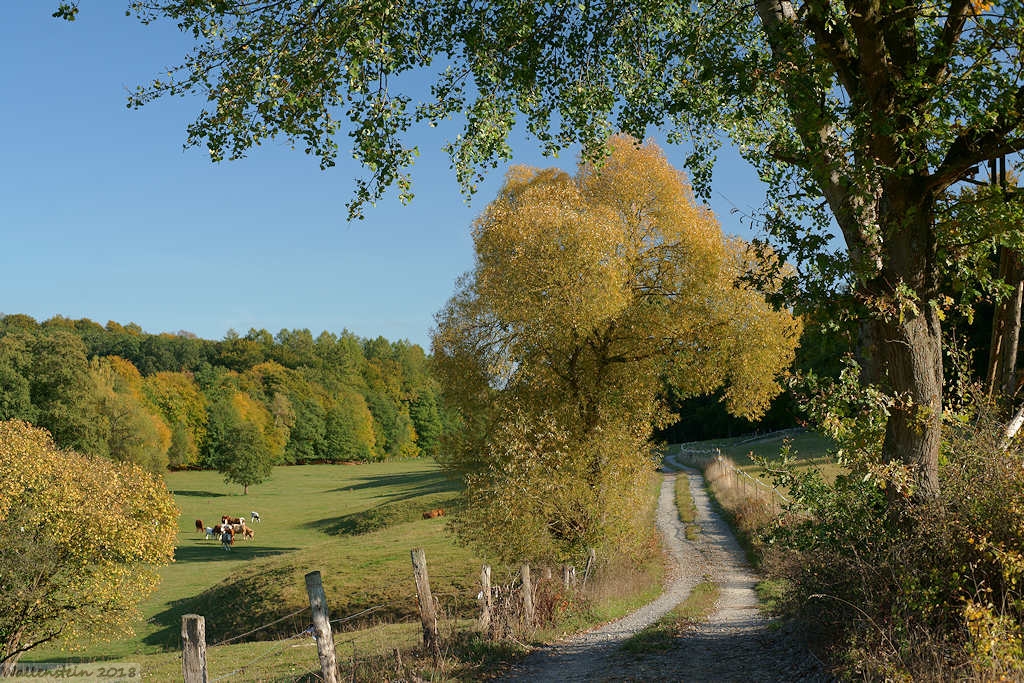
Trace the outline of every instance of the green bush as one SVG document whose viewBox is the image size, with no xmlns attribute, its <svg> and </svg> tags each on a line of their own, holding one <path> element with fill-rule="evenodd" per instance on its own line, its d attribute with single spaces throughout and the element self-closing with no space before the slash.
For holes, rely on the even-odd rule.
<svg viewBox="0 0 1024 683">
<path fill-rule="evenodd" d="M 853 462 L 851 472 L 828 484 L 814 471 L 786 475 L 796 504 L 773 526 L 764 540 L 770 549 L 766 566 L 790 582 L 785 605 L 788 611 L 812 623 L 825 648 L 848 676 L 916 680 L 974 679 L 1019 680 L 1024 676 L 1021 636 L 1024 625 L 1024 471 L 1020 446 L 1000 449 L 998 424 L 980 417 L 969 427 L 948 428 L 941 471 L 941 494 L 936 500 L 918 501 L 902 486 L 906 475 L 876 461 Z"/>
</svg>

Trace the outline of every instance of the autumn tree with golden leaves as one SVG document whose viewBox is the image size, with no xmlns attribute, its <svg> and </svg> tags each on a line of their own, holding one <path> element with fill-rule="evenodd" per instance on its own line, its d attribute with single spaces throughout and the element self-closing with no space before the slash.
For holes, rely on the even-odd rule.
<svg viewBox="0 0 1024 683">
<path fill-rule="evenodd" d="M 0 605 L 0 675 L 9 674 L 21 655 L 39 645 L 57 640 L 67 648 L 121 636 L 138 617 L 137 606 L 155 589 L 160 579 L 155 569 L 172 561 L 179 512 L 163 481 L 134 465 L 57 449 L 48 432 L 20 421 L 0 421 Z"/>
<path fill-rule="evenodd" d="M 788 312 L 772 310 L 761 295 L 737 285 L 740 276 L 753 264 L 742 241 L 725 239 L 711 211 L 696 204 L 682 174 L 671 166 L 657 146 L 622 136 L 610 140 L 610 155 L 600 169 L 583 162 L 574 176 L 555 169 L 514 168 L 500 193 L 473 226 L 477 262 L 439 317 L 432 350 L 446 397 L 459 411 L 464 427 L 460 442 L 452 445 L 445 463 L 464 477 L 471 509 L 460 529 L 462 535 L 510 558 L 559 556 L 592 544 L 628 547 L 642 537 L 634 511 L 653 466 L 649 441 L 653 428 L 670 422 L 659 391 L 666 380 L 687 396 L 708 393 L 722 387 L 731 413 L 757 419 L 780 389 L 775 379 L 792 361 L 801 325 Z"/>
</svg>

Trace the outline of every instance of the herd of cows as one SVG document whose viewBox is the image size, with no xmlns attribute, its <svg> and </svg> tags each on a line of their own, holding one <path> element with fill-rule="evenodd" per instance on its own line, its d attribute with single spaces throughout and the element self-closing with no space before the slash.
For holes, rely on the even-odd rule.
<svg viewBox="0 0 1024 683">
<path fill-rule="evenodd" d="M 206 540 L 219 538 L 224 550 L 230 551 L 236 535 L 240 535 L 244 539 L 254 539 L 255 531 L 251 526 L 247 525 L 244 517 L 234 517 L 223 515 L 220 523 L 211 527 L 205 526 L 202 519 L 195 519 L 195 528 L 198 533 L 203 534 Z M 422 516 L 425 520 L 444 516 L 446 511 L 442 508 L 425 511 Z M 253 510 L 250 514 L 250 522 L 253 524 L 261 522 L 260 514 Z"/>
<path fill-rule="evenodd" d="M 254 539 L 255 531 L 247 525 L 244 517 L 231 517 L 227 515 L 222 515 L 220 524 L 210 527 L 205 526 L 201 519 L 195 519 L 196 532 L 204 534 L 205 539 L 219 538 L 224 549 L 230 551 L 236 534 L 241 535 L 243 539 Z M 258 512 L 251 511 L 251 524 L 259 523 L 261 519 Z"/>
</svg>

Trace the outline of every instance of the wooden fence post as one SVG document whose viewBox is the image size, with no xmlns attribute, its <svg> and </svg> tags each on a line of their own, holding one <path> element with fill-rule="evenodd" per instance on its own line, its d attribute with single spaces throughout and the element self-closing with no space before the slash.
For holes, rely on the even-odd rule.
<svg viewBox="0 0 1024 683">
<path fill-rule="evenodd" d="M 563 585 L 566 589 L 575 587 L 575 582 L 576 574 L 575 567 L 568 565 L 562 565 L 562 577 Z"/>
<path fill-rule="evenodd" d="M 321 576 L 319 570 L 305 574 L 306 587 L 312 613 L 314 629 L 314 636 L 316 641 L 323 678 L 326 683 L 339 683 L 338 669 L 336 659 L 333 635 L 325 593 L 322 584 Z"/>
<path fill-rule="evenodd" d="M 416 548 L 411 551 L 411 555 L 414 577 L 416 585 L 423 632 L 423 640 L 425 649 L 432 654 L 435 659 L 440 658 L 440 648 L 438 634 L 437 618 L 433 599 L 430 588 L 424 548 Z"/>
<path fill-rule="evenodd" d="M 596 563 L 596 552 L 594 548 L 589 548 L 587 562 L 585 568 L 583 582 L 583 587 L 585 588 Z"/>
<path fill-rule="evenodd" d="M 532 627 L 534 622 L 534 608 L 532 590 L 532 585 L 529 565 L 524 563 L 521 567 L 522 595 L 525 621 L 527 627 Z"/>
<path fill-rule="evenodd" d="M 181 634 L 183 647 L 182 670 L 184 683 L 207 683 L 208 679 L 206 660 L 205 621 L 204 617 L 196 614 L 184 614 L 182 618 L 182 627 Z"/>
<path fill-rule="evenodd" d="M 482 610 L 479 625 L 481 631 L 487 632 L 490 628 L 492 615 L 491 568 L 489 565 L 483 565 L 481 573 L 482 599 Z"/>
</svg>

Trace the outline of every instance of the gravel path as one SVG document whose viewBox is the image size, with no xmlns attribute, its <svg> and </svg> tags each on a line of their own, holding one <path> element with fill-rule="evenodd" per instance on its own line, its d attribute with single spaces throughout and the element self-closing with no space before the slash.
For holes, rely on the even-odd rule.
<svg viewBox="0 0 1024 683">
<path fill-rule="evenodd" d="M 674 501 L 675 473 L 666 474 L 659 494 L 657 524 L 670 560 L 664 593 L 656 600 L 621 619 L 534 652 L 515 667 L 506 680 L 534 682 L 652 680 L 694 681 L 827 681 L 819 662 L 785 629 L 770 628 L 771 623 L 760 615 L 754 590 L 757 579 L 727 524 L 714 512 L 699 473 L 672 462 L 665 463 L 686 470 L 701 532 L 697 541 L 687 541 Z M 661 652 L 636 656 L 623 652 L 619 646 L 625 639 L 653 623 L 679 604 L 704 577 L 709 577 L 720 588 L 720 597 L 712 616 L 675 641 L 673 646 Z"/>
</svg>

